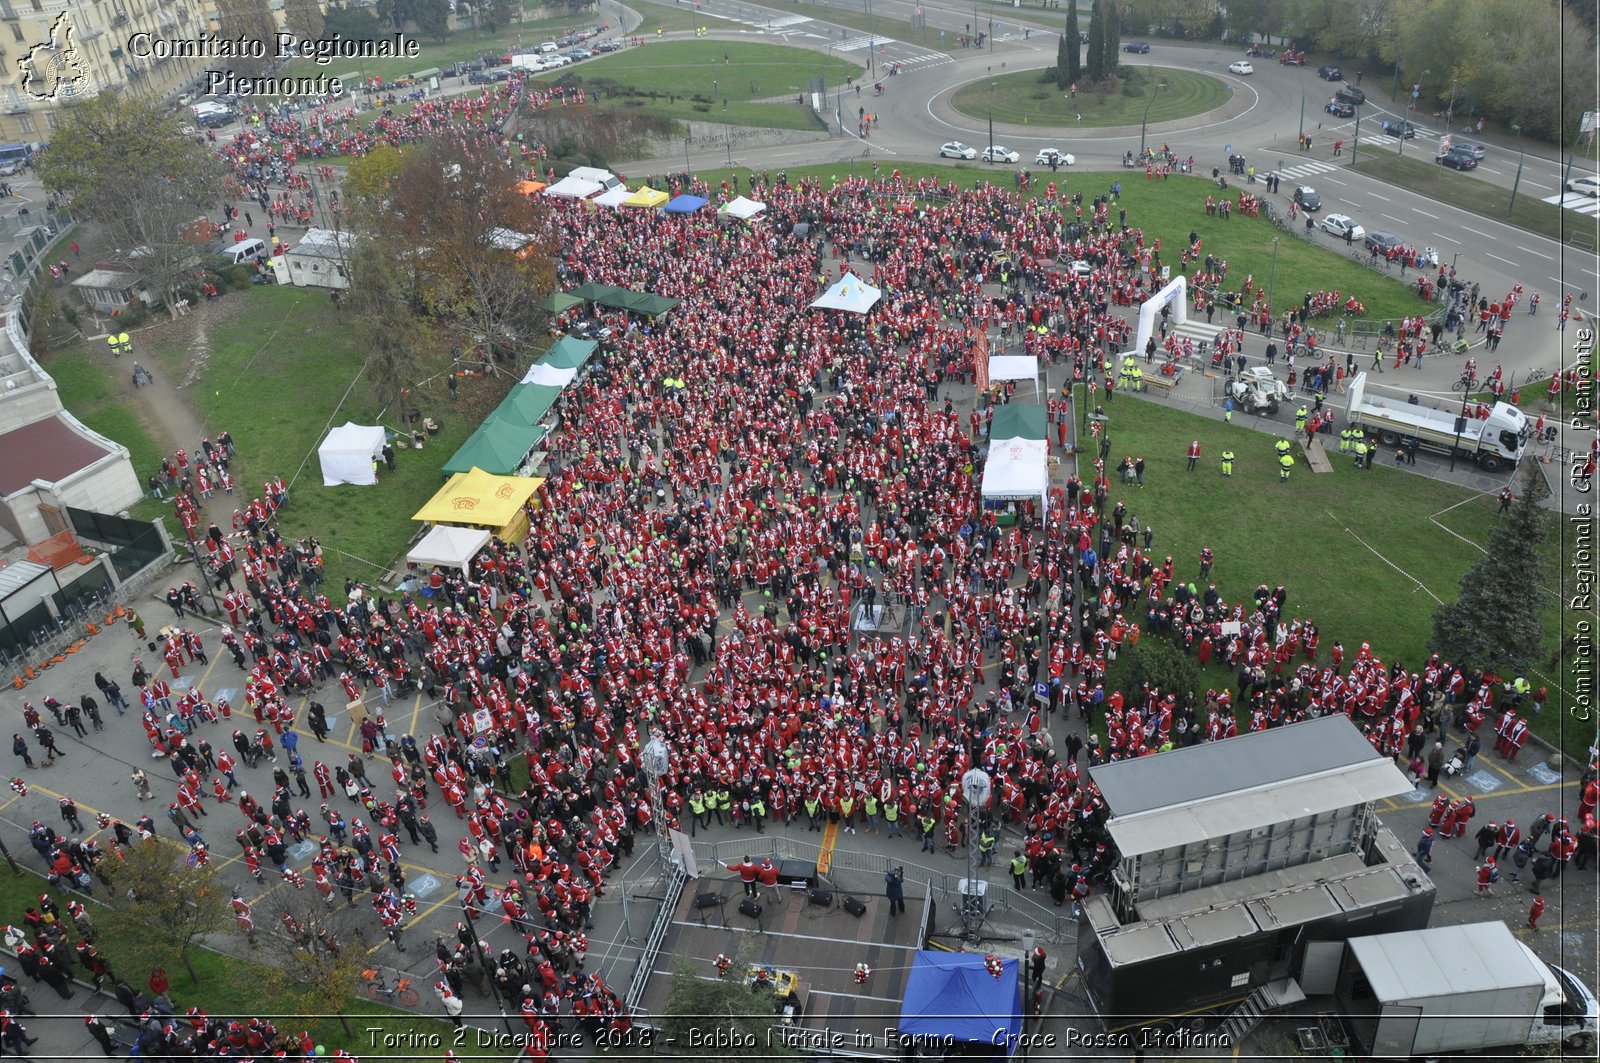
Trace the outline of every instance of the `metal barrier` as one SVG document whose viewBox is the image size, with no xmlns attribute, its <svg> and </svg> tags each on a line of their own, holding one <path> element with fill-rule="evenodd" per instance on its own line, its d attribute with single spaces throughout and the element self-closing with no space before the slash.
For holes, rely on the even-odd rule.
<svg viewBox="0 0 1600 1063">
<path fill-rule="evenodd" d="M 662 904 L 645 943 L 641 950 L 639 960 L 625 997 L 625 1011 L 637 1018 L 649 1018 L 639 1006 L 664 938 L 670 925 L 687 878 L 681 866 L 675 866 L 669 879 Z"/>
</svg>

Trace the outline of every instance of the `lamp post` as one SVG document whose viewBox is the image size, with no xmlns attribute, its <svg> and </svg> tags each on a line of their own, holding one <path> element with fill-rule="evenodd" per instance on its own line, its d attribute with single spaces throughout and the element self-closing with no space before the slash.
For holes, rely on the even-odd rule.
<svg viewBox="0 0 1600 1063">
<path fill-rule="evenodd" d="M 216 596 L 213 583 L 207 569 L 206 562 L 200 555 L 198 542 L 191 528 L 185 527 L 185 531 L 191 552 L 191 557 L 199 572 L 203 584 L 217 611 L 218 616 L 222 616 L 222 608 Z"/>
<path fill-rule="evenodd" d="M 1519 147 L 1519 163 L 1508 205 L 1508 218 L 1513 213 L 1525 159 L 1525 151 L 1521 137 L 1521 128 L 1519 124 L 1513 123 L 1510 128 L 1517 134 Z"/>
<path fill-rule="evenodd" d="M 1410 127 L 1409 117 L 1420 95 L 1420 79 L 1414 86 L 1410 98 L 1405 109 L 1399 131 L 1397 155 L 1403 157 L 1404 147 Z M 1431 73 L 1431 69 L 1425 69 L 1420 77 L 1426 77 Z"/>
<path fill-rule="evenodd" d="M 1304 140 L 1304 128 L 1305 106 L 1306 97 L 1303 90 L 1300 103 L 1299 126 L 1299 137 L 1302 144 Z"/>
<path fill-rule="evenodd" d="M 993 786 L 987 772 L 974 766 L 962 776 L 960 786 L 967 804 L 968 818 L 967 833 L 968 861 L 968 874 L 962 904 L 962 919 L 964 936 L 969 940 L 976 940 L 981 930 L 986 904 L 986 884 L 980 885 L 979 868 L 978 836 L 981 828 L 981 817 L 989 802 Z"/>
<path fill-rule="evenodd" d="M 990 149 L 994 148 L 993 121 L 992 112 L 994 95 L 997 88 L 996 80 L 991 80 L 991 88 L 988 115 L 988 136 L 986 148 L 989 164 L 994 165 L 996 161 L 994 154 Z"/>
<path fill-rule="evenodd" d="M 1359 130 L 1361 114 L 1358 108 L 1355 115 L 1356 120 L 1352 139 L 1350 164 L 1353 168 L 1357 160 L 1359 140 Z"/>
<path fill-rule="evenodd" d="M 876 81 L 875 56 L 876 52 L 875 31 L 875 21 L 873 14 L 871 0 L 864 0 L 869 24 L 869 74 Z"/>
<path fill-rule="evenodd" d="M 463 915 L 472 939 L 472 950 L 474 961 L 485 967 L 489 957 L 480 942 L 484 940 L 479 937 L 473 917 L 471 905 L 464 899 L 461 905 Z M 486 980 L 508 1034 L 516 1034 L 497 983 L 492 974 Z"/>
<path fill-rule="evenodd" d="M 1146 148 L 1146 135 L 1148 114 L 1160 90 L 1167 85 L 1163 80 L 1155 84 L 1151 94 L 1151 98 L 1146 107 L 1141 122 L 1141 145 L 1140 152 L 1142 156 Z"/>
<path fill-rule="evenodd" d="M 689 152 L 690 144 L 690 138 L 686 134 L 685 141 L 685 173 L 686 179 L 691 176 L 691 169 Z"/>
<path fill-rule="evenodd" d="M 670 769 L 671 751 L 659 734 L 654 734 L 641 751 L 640 763 L 650 783 L 650 793 L 652 817 L 657 837 L 658 855 L 665 864 L 671 859 L 671 845 L 666 820 L 662 781 Z"/>
<path fill-rule="evenodd" d="M 1279 242 L 1279 238 L 1274 236 L 1272 241 L 1273 249 L 1271 269 L 1269 277 L 1269 312 L 1273 312 L 1275 308 L 1273 301 L 1273 294 L 1275 287 L 1275 281 L 1276 261 Z"/>
</svg>

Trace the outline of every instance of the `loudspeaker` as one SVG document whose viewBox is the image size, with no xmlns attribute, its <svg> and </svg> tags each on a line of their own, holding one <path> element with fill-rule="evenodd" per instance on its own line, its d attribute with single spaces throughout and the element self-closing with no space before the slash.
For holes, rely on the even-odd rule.
<svg viewBox="0 0 1600 1063">
<path fill-rule="evenodd" d="M 694 908 L 698 910 L 707 908 L 720 906 L 724 903 L 723 899 L 719 894 L 712 892 L 700 892 L 695 895 L 694 902 Z"/>
<path fill-rule="evenodd" d="M 739 907 L 739 912 L 744 915 L 753 918 L 760 918 L 763 910 L 762 905 L 751 898 L 745 897 L 740 900 Z"/>
<path fill-rule="evenodd" d="M 859 918 L 867 911 L 866 906 L 859 900 L 852 896 L 846 896 L 842 903 L 842 907 L 850 914 L 854 917 Z"/>
<path fill-rule="evenodd" d="M 834 893 L 830 890 L 819 888 L 813 888 L 807 891 L 808 904 L 820 906 L 831 906 L 834 901 Z"/>
</svg>

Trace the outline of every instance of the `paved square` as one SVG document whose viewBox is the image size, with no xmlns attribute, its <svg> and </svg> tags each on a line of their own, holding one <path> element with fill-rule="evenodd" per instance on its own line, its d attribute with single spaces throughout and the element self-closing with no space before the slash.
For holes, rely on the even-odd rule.
<svg viewBox="0 0 1600 1063">
<path fill-rule="evenodd" d="M 1481 792 L 1489 792 L 1500 788 L 1504 783 L 1503 779 L 1489 770 L 1480 770 L 1464 777 L 1465 781 Z"/>
</svg>

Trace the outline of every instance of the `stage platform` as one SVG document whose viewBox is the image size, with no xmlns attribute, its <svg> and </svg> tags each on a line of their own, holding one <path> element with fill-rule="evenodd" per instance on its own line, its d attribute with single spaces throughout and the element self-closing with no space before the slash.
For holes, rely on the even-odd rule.
<svg viewBox="0 0 1600 1063">
<path fill-rule="evenodd" d="M 924 898 L 907 896 L 904 913 L 891 917 L 884 896 L 857 895 L 867 908 L 858 918 L 841 907 L 847 894 L 835 891 L 832 906 L 813 905 L 802 889 L 761 890 L 758 898 L 763 909 L 759 920 L 738 911 L 744 888 L 738 879 L 704 878 L 686 883 L 642 996 L 640 1022 L 665 1011 L 677 962 L 687 958 L 699 976 L 715 977 L 714 957 L 722 953 L 737 960 L 729 978 L 741 977 L 741 964 L 767 965 L 779 972 L 793 972 L 802 1011 L 794 1031 L 801 1047 L 867 1055 L 899 1056 L 899 1046 L 884 1039 L 898 1021 L 907 979 L 918 949 L 922 946 L 929 913 Z M 723 905 L 696 909 L 696 895 L 713 892 L 723 899 Z M 858 962 L 866 962 L 873 972 L 865 985 L 857 985 L 853 972 Z"/>
</svg>

